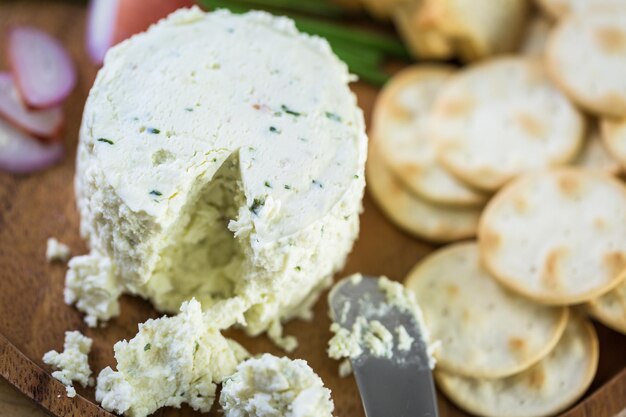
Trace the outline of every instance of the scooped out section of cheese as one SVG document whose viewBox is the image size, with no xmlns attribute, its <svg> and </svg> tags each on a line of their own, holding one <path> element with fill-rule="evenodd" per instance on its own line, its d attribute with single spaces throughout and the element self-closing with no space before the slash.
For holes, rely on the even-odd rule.
<svg viewBox="0 0 626 417">
<path fill-rule="evenodd" d="M 183 301 L 195 297 L 204 306 L 214 305 L 217 300 L 234 297 L 236 287 L 241 278 L 252 266 L 245 255 L 251 251 L 244 239 L 235 237 L 229 227 L 230 220 L 238 217 L 239 207 L 245 206 L 245 199 L 241 187 L 238 151 L 227 159 L 209 181 L 196 180 L 196 189 L 190 191 L 186 204 L 182 207 L 177 220 L 163 237 L 158 252 L 158 259 L 150 273 L 151 277 L 138 291 L 151 299 L 158 309 L 166 311 L 176 311 Z"/>
<path fill-rule="evenodd" d="M 67 301 L 86 313 L 90 325 L 117 315 L 116 300 L 122 292 L 149 298 L 158 310 L 175 313 L 182 302 L 195 296 L 205 310 L 220 312 L 224 328 L 238 322 L 252 335 L 273 329 L 274 340 L 280 339 L 280 322 L 310 315 L 310 308 L 335 272 L 342 267 L 358 233 L 367 146 L 363 116 L 348 86 L 351 76 L 324 40 L 299 33 L 292 21 L 257 11 L 237 16 L 224 11 L 205 13 L 195 8 L 176 12 L 146 31 L 111 49 L 91 91 L 84 112 L 77 157 L 76 193 L 81 219 L 81 233 L 89 242 L 91 264 L 108 268 L 106 273 L 72 263 L 66 279 Z"/>
<path fill-rule="evenodd" d="M 257 358 L 251 358 L 241 363 L 233 375 L 225 379 L 220 396 L 220 403 L 226 417 L 332 417 L 334 406 L 329 389 L 325 388 L 321 379 L 303 359 L 292 360 L 286 357 L 280 358 L 269 354 L 265 354 Z"/>
<path fill-rule="evenodd" d="M 151 414 L 161 407 L 179 407 L 185 402 L 195 410 L 208 413 L 216 397 L 216 384 L 235 371 L 236 366 L 248 355 L 245 349 L 232 340 L 224 338 L 212 324 L 211 317 L 202 313 L 200 303 L 193 299 L 182 304 L 179 315 L 151 320 L 139 325 L 139 333 L 129 341 L 119 341 L 114 347 L 118 370 L 114 371 L 109 367 L 102 370 L 97 378 L 96 399 L 106 410 L 133 417 L 142 417 Z"/>
</svg>

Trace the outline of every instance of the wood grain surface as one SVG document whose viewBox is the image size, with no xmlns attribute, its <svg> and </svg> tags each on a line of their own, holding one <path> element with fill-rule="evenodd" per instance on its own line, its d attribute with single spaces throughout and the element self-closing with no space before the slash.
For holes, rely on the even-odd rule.
<svg viewBox="0 0 626 417">
<path fill-rule="evenodd" d="M 56 35 L 69 49 L 79 68 L 79 84 L 65 105 L 67 119 L 64 138 L 68 153 L 62 164 L 41 174 L 21 177 L 0 174 L 0 330 L 22 353 L 49 372 L 41 360 L 43 354 L 50 349 L 62 350 L 64 331 L 78 329 L 95 340 L 89 361 L 96 375 L 103 367 L 114 364 L 112 347 L 116 341 L 133 337 L 137 331 L 137 324 L 159 315 L 146 301 L 126 296 L 122 299 L 120 316 L 103 328 L 91 329 L 85 325 L 79 312 L 63 303 L 63 289 L 66 266 L 61 263 L 48 264 L 45 259 L 46 238 L 53 236 L 70 246 L 73 254 L 86 254 L 86 248 L 78 233 L 78 217 L 73 198 L 73 185 L 75 149 L 83 105 L 97 70 L 88 62 L 83 49 L 84 38 L 85 8 L 80 5 L 52 2 L 0 1 L 0 34 L 13 24 L 30 24 L 44 29 Z M 364 213 L 361 220 L 361 233 L 345 269 L 338 277 L 357 271 L 374 275 L 385 275 L 400 281 L 416 262 L 431 250 L 432 246 L 414 239 L 392 226 L 366 196 Z M 286 325 L 286 333 L 296 335 L 301 345 L 290 357 L 306 359 L 333 392 L 337 417 L 364 417 L 354 378 L 340 379 L 337 373 L 337 363 L 328 358 L 325 351 L 330 334 L 325 293 L 315 307 L 315 318 L 313 322 L 294 321 Z M 626 337 L 598 325 L 601 344 L 601 357 L 599 370 L 590 392 L 589 399 L 567 413 L 567 417 L 592 416 L 596 417 L 623 416 L 626 403 Z M 32 406 L 3 383 L 0 387 L 0 416 L 33 416 Z M 236 339 L 254 354 L 265 352 L 284 355 L 264 337 L 248 338 L 239 331 L 231 329 L 226 335 Z M 355 84 L 354 88 L 368 119 L 377 91 L 366 84 Z M 439 401 L 441 417 L 466 416 L 440 395 Z M 198 415 L 186 406 L 179 410 L 171 409 L 156 413 L 165 416 L 189 416 Z M 93 401 L 93 389 L 78 388 L 78 393 Z M 0 53 L 0 70 L 7 68 L 3 53 Z M 618 379 L 606 384 L 618 374 Z M 220 415 L 215 409 L 210 415 Z"/>
</svg>

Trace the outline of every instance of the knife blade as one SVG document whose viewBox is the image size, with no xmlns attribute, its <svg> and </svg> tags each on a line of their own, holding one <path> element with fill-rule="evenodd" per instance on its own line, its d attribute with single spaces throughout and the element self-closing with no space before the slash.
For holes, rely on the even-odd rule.
<svg viewBox="0 0 626 417">
<path fill-rule="evenodd" d="M 363 317 L 367 320 L 379 320 L 391 333 L 402 324 L 414 341 L 408 350 L 399 350 L 398 343 L 394 343 L 393 356 L 389 358 L 375 356 L 363 347 L 363 353 L 355 358 L 351 358 L 351 362 L 365 411 L 367 417 L 438 417 L 438 410 L 427 345 L 421 333 L 421 328 L 413 314 L 390 304 L 379 286 L 377 278 L 364 277 L 360 280 L 344 279 L 335 285 L 329 296 L 331 318 L 342 327 L 351 329 L 359 316 Z"/>
</svg>

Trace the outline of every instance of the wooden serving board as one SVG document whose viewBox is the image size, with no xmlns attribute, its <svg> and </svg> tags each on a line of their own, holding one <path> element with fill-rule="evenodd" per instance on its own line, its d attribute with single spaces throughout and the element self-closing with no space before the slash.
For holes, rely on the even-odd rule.
<svg viewBox="0 0 626 417">
<path fill-rule="evenodd" d="M 55 35 L 68 47 L 78 66 L 80 76 L 78 86 L 65 106 L 67 118 L 64 141 L 69 152 L 63 164 L 40 174 L 23 177 L 0 174 L 0 331 L 28 357 L 46 369 L 41 360 L 43 354 L 50 349 L 61 349 L 65 331 L 78 329 L 95 340 L 89 362 L 96 374 L 105 366 L 114 365 L 112 346 L 116 341 L 136 335 L 137 323 L 159 316 L 146 301 L 124 296 L 120 316 L 103 328 L 91 329 L 84 324 L 81 313 L 63 303 L 63 289 L 66 266 L 60 263 L 48 264 L 45 259 L 46 238 L 53 236 L 70 245 L 74 254 L 86 254 L 86 248 L 78 233 L 78 218 L 73 195 L 73 183 L 75 150 L 83 106 L 97 71 L 84 54 L 84 39 L 85 7 L 65 3 L 16 1 L 0 3 L 0 34 L 13 24 L 30 24 L 41 28 Z M 338 277 L 357 271 L 374 275 L 385 275 L 400 281 L 414 264 L 434 248 L 401 232 L 390 224 L 366 195 L 364 213 L 361 219 L 361 233 L 345 269 Z M 290 357 L 306 359 L 333 392 L 337 417 L 364 417 L 354 378 L 338 378 L 336 362 L 329 359 L 325 352 L 330 335 L 325 293 L 315 307 L 315 318 L 313 322 L 293 321 L 286 326 L 286 333 L 296 335 L 301 345 Z M 600 365 L 597 376 L 585 400 L 566 415 L 570 417 L 626 415 L 626 337 L 597 325 L 601 343 Z M 265 352 L 282 355 L 265 337 L 249 338 L 238 331 L 228 331 L 227 335 L 235 338 L 254 354 Z M 357 84 L 353 86 L 368 119 L 378 90 L 364 84 Z M 466 415 L 440 395 L 439 401 L 441 417 L 457 417 Z M 165 416 L 190 416 L 195 414 L 189 407 L 178 410 L 166 410 L 159 413 Z M 79 389 L 80 394 L 93 401 L 93 389 Z M 4 54 L 0 52 L 0 69 L 7 69 Z M 2 407 L 2 403 L 11 400 L 0 396 L 0 411 L 13 408 Z M 212 415 L 219 415 L 215 409 Z"/>
</svg>

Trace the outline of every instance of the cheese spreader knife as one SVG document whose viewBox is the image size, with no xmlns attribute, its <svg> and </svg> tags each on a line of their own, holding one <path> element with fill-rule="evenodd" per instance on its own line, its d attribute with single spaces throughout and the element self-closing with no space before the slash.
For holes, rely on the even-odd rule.
<svg viewBox="0 0 626 417">
<path fill-rule="evenodd" d="M 388 303 L 385 295 L 379 288 L 378 279 L 364 276 L 361 280 L 344 279 L 335 285 L 329 295 L 331 319 L 345 329 L 351 329 L 357 318 L 361 316 L 368 320 L 379 320 L 394 336 L 394 342 L 398 341 L 394 330 L 402 324 L 414 340 L 409 349 L 404 351 L 398 349 L 398 343 L 394 343 L 392 359 L 372 355 L 366 347 L 362 346 L 364 352 L 355 358 L 351 358 L 351 362 L 365 411 L 367 417 L 438 417 L 438 412 L 434 385 L 429 362 L 428 348 L 421 334 L 421 328 L 412 314 Z"/>
</svg>

